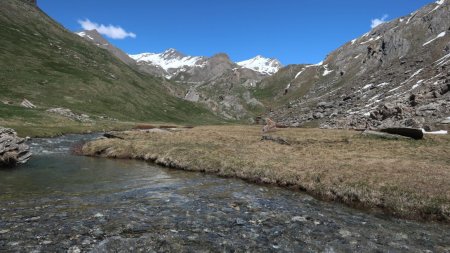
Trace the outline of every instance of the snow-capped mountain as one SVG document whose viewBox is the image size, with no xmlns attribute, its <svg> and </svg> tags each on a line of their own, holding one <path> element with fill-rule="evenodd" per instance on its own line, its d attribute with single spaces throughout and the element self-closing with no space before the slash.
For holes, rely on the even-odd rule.
<svg viewBox="0 0 450 253">
<path fill-rule="evenodd" d="M 177 69 L 185 67 L 203 67 L 206 57 L 194 56 L 187 56 L 183 54 L 172 48 L 171 48 L 161 53 L 144 53 L 132 55 L 129 55 L 130 57 L 139 63 L 144 63 L 160 67 L 166 71 L 168 71 L 171 69 Z"/>
<path fill-rule="evenodd" d="M 169 79 L 172 84 L 171 89 L 175 95 L 190 101 L 203 103 L 216 113 L 230 119 L 242 119 L 251 115 L 247 108 L 258 108 L 262 110 L 262 104 L 253 97 L 250 90 L 254 88 L 258 82 L 275 73 L 281 66 L 279 61 L 258 56 L 240 64 L 232 61 L 226 53 L 219 53 L 210 57 L 200 56 L 188 56 L 172 48 L 160 53 L 144 53 L 129 56 L 136 61 L 138 66 L 141 71 L 153 74 L 156 72 L 148 71 L 156 69 L 160 70 L 159 76 L 163 76 Z"/>
<path fill-rule="evenodd" d="M 239 62 L 236 63 L 239 65 L 245 68 L 251 69 L 258 72 L 269 75 L 271 75 L 277 72 L 282 66 L 282 64 L 276 59 L 274 59 L 266 58 L 260 55 L 257 56 L 251 59 Z"/>
<path fill-rule="evenodd" d="M 208 63 L 212 63 L 215 57 L 195 56 L 188 56 L 181 53 L 175 49 L 171 48 L 161 53 L 145 53 L 129 55 L 132 58 L 141 66 L 151 66 L 163 69 L 166 77 L 171 78 L 181 72 L 188 72 L 192 69 L 205 67 Z M 254 58 L 244 61 L 236 63 L 231 62 L 231 64 L 236 64 L 235 68 L 245 68 L 250 69 L 264 75 L 271 75 L 277 72 L 282 66 L 278 60 L 266 58 L 258 55 Z"/>
<path fill-rule="evenodd" d="M 258 108 L 262 110 L 262 104 L 254 98 L 249 90 L 254 88 L 258 82 L 269 76 L 278 70 L 278 61 L 259 56 L 247 61 L 249 63 L 241 66 L 231 60 L 227 54 L 219 53 L 210 57 L 198 56 L 188 56 L 172 48 L 160 53 L 145 53 L 129 55 L 125 54 L 119 49 L 115 47 L 99 34 L 96 30 L 79 32 L 75 34 L 97 46 L 106 49 L 132 67 L 142 72 L 169 79 L 170 81 L 162 80 L 163 84 L 172 95 L 194 102 L 202 103 L 215 113 L 229 119 L 241 119 L 251 117 L 251 112 L 246 108 Z"/>
</svg>

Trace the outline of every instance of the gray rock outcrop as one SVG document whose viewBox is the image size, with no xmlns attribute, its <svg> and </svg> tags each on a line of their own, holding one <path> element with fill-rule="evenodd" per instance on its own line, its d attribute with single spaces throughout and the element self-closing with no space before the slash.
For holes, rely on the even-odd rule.
<svg viewBox="0 0 450 253">
<path fill-rule="evenodd" d="M 84 122 L 92 122 L 88 115 L 84 114 L 77 114 L 73 112 L 69 109 L 65 108 L 50 108 L 52 109 L 48 109 L 47 112 L 60 115 L 61 116 L 77 121 Z"/>
<path fill-rule="evenodd" d="M 25 144 L 26 139 L 18 137 L 16 132 L 13 129 L 0 127 L 0 167 L 12 167 L 17 165 L 26 163 L 30 158 L 32 154 L 31 153 L 28 145 Z"/>
</svg>

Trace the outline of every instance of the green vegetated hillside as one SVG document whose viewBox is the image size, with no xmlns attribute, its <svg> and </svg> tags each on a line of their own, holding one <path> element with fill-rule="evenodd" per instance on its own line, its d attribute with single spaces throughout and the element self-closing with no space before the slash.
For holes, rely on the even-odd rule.
<svg viewBox="0 0 450 253">
<path fill-rule="evenodd" d="M 291 99 L 295 94 L 291 92 L 285 94 L 284 92 L 287 86 L 295 76 L 303 67 L 305 65 L 289 65 L 277 71 L 278 72 L 271 76 L 262 80 L 254 90 L 253 88 L 253 94 L 258 100 L 262 102 L 269 107 L 277 107 L 283 105 Z"/>
<path fill-rule="evenodd" d="M 83 113 L 93 116 L 105 116 L 121 120 L 184 123 L 204 123 L 219 122 L 219 119 L 202 106 L 171 96 L 162 84 L 163 80 L 140 72 L 126 65 L 107 51 L 89 43 L 68 31 L 45 14 L 32 4 L 17 0 L 1 0 L 0 5 L 0 97 L 1 107 L 0 122 L 26 115 L 33 115 L 37 117 L 52 117 L 44 111 L 49 108 L 60 107 L 68 108 L 77 113 Z M 17 107 L 23 99 L 29 99 L 38 109 L 21 109 Z"/>
</svg>

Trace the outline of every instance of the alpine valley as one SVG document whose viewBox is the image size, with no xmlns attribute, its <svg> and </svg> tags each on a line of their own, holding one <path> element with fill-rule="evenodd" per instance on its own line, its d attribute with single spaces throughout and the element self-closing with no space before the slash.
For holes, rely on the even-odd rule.
<svg viewBox="0 0 450 253">
<path fill-rule="evenodd" d="M 308 23 L 285 22 L 288 15 L 303 18 L 298 8 L 285 9 L 289 6 L 317 6 L 301 10 L 305 15 L 314 10 L 344 14 L 364 10 L 362 18 L 366 19 L 377 3 L 356 1 L 198 1 L 106 1 L 0 0 L 0 252 L 317 252 L 450 252 L 450 31 L 450 0 L 433 1 L 411 14 L 379 24 L 358 38 L 345 38 L 348 42 L 328 54 L 321 62 L 284 65 L 278 60 L 260 55 L 238 62 L 223 52 L 204 56 L 187 55 L 165 44 L 173 40 L 190 46 L 187 36 L 192 36 L 196 48 L 218 45 L 200 39 L 192 30 L 210 38 L 219 33 L 228 39 L 243 31 L 253 39 L 260 35 L 276 37 L 268 22 L 281 19 L 280 32 L 315 37 L 295 30 L 306 24 L 320 33 L 328 32 L 313 26 L 319 21 L 333 29 L 329 21 L 337 19 L 327 15 Z M 97 21 L 107 22 L 95 15 L 121 15 L 121 22 L 140 36 L 111 24 L 82 25 L 89 19 L 78 21 L 85 30 L 69 30 L 47 15 L 40 7 L 59 17 L 67 25 L 86 13 Z M 237 50 L 247 42 L 256 50 L 255 41 L 273 48 L 272 41 L 230 38 Z M 231 36 L 218 28 L 203 30 L 203 24 L 217 20 L 230 28 Z M 137 39 L 121 41 L 124 51 L 110 41 L 118 32 Z M 392 4 L 385 7 L 408 13 L 411 2 Z M 159 14 L 188 31 L 185 36 L 160 19 Z M 163 53 L 145 49 L 160 48 L 155 39 L 161 39 Z M 287 44 L 283 50 L 291 54 L 292 44 Z M 155 45 L 137 45 L 139 41 L 149 41 Z M 353 15 L 347 29 L 353 29 Z M 246 19 L 234 18 L 240 12 Z M 186 14 L 192 25 L 180 14 Z M 197 10 L 202 16 L 191 15 Z"/>
<path fill-rule="evenodd" d="M 449 1 L 442 0 L 426 6 L 412 14 L 382 24 L 358 38 L 354 39 L 332 52 L 320 63 L 283 66 L 278 60 L 260 56 L 241 62 L 232 62 L 226 54 L 220 53 L 211 57 L 201 56 L 187 56 L 173 48 L 160 53 L 144 53 L 126 56 L 122 51 L 109 44 L 95 31 L 83 31 L 78 34 L 93 44 L 106 49 L 123 61 L 145 73 L 167 79 L 163 83 L 173 96 L 204 105 L 218 116 L 226 119 L 243 120 L 252 122 L 259 117 L 271 117 L 284 126 L 319 126 L 325 128 L 353 128 L 407 126 L 405 127 L 448 128 L 446 117 L 450 114 L 449 100 L 450 26 Z"/>
</svg>

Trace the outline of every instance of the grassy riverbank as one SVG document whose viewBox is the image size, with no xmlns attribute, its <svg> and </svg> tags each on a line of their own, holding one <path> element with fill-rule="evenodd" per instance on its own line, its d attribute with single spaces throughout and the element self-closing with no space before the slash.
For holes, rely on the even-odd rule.
<svg viewBox="0 0 450 253">
<path fill-rule="evenodd" d="M 115 130 L 124 130 L 131 129 L 137 125 L 140 121 L 133 119 L 126 119 L 114 120 L 106 118 L 103 119 L 98 116 L 92 116 L 90 122 L 82 122 L 58 115 L 47 112 L 45 108 L 30 109 L 19 106 L 0 104 L 0 127 L 7 127 L 15 129 L 21 137 L 51 137 L 64 134 L 77 133 L 100 132 Z M 175 124 L 182 125 L 195 123 L 198 124 L 225 124 L 230 123 L 225 121 L 219 121 L 218 118 L 205 118 L 200 121 L 195 118 L 187 119 L 177 119 L 168 117 L 164 119 L 155 118 L 151 123 L 157 125 L 171 125 Z M 83 112 L 76 112 L 80 114 Z"/>
<path fill-rule="evenodd" d="M 124 122 L 107 120 L 97 120 L 86 123 L 75 121 L 68 118 L 46 112 L 45 110 L 35 109 L 30 109 L 14 106 L 8 106 L 0 105 L 0 126 L 12 128 L 22 137 L 28 136 L 33 137 L 49 137 L 72 133 L 84 133 L 97 131 L 122 130 L 131 129 L 134 124 L 128 122 Z"/>
<path fill-rule="evenodd" d="M 400 140 L 387 140 L 360 136 L 360 132 L 337 130 L 303 129 L 282 129 L 270 134 L 285 138 L 291 145 L 284 145 L 271 141 L 261 141 L 260 128 L 251 126 L 207 126 L 177 132 L 165 133 L 126 132 L 118 134 L 125 139 L 107 139 L 90 142 L 83 147 L 83 153 L 87 155 L 117 158 L 130 158 L 154 161 L 159 164 L 180 169 L 215 173 L 222 176 L 242 178 L 249 181 L 287 186 L 305 191 L 324 199 L 341 201 L 352 206 L 367 208 L 379 208 L 395 216 L 416 219 L 450 221 L 450 136 L 428 136 L 423 140 L 418 141 Z"/>
</svg>

